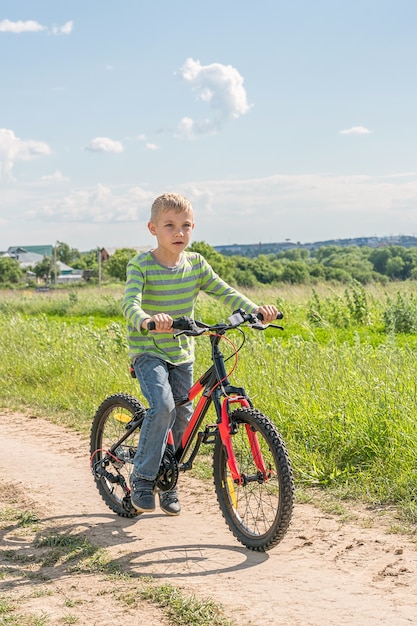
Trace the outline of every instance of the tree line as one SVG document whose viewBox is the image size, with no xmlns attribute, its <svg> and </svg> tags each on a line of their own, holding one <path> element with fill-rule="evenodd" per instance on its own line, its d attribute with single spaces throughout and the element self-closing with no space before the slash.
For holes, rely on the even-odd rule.
<svg viewBox="0 0 417 626">
<path fill-rule="evenodd" d="M 353 280 L 363 285 L 374 282 L 385 283 L 391 281 L 417 280 L 417 247 L 407 247 L 392 245 L 376 248 L 355 245 L 349 246 L 330 245 L 311 250 L 303 248 L 293 248 L 273 254 L 260 254 L 255 257 L 239 256 L 225 256 L 206 243 L 201 241 L 192 243 L 190 249 L 201 253 L 220 276 L 228 282 L 241 287 L 252 287 L 282 283 L 299 284 L 312 284 L 329 281 L 349 284 Z M 59 270 L 54 261 L 60 261 L 75 269 L 84 270 L 84 275 L 92 282 L 98 281 L 99 270 L 103 281 L 124 281 L 126 277 L 126 267 L 129 259 L 136 254 L 135 249 L 125 248 L 118 249 L 108 260 L 102 262 L 99 269 L 99 249 L 81 252 L 63 242 L 58 242 L 53 258 L 45 257 L 42 262 L 30 268 L 37 278 L 53 279 Z M 20 268 L 17 260 L 7 257 L 0 257 L 0 284 L 4 286 L 19 286 L 27 283 L 27 271 Z"/>
<path fill-rule="evenodd" d="M 275 283 L 310 284 L 327 281 L 350 284 L 353 280 L 363 285 L 374 282 L 385 283 L 391 281 L 417 280 L 417 247 L 408 248 L 396 245 L 387 246 L 379 248 L 331 245 L 310 250 L 303 248 L 293 248 L 273 254 L 260 254 L 253 258 L 242 256 L 224 256 L 203 242 L 196 242 L 190 247 L 203 255 L 219 275 L 228 281 L 243 287 L 252 287 L 262 284 L 270 285 Z"/>
</svg>

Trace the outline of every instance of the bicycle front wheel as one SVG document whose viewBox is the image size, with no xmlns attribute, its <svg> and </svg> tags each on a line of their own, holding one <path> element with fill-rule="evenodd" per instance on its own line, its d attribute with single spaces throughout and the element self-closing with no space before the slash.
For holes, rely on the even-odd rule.
<svg viewBox="0 0 417 626">
<path fill-rule="evenodd" d="M 134 517 L 140 514 L 131 505 L 130 494 L 130 476 L 133 469 L 133 459 L 138 446 L 141 425 L 146 411 L 144 405 L 135 398 L 127 394 L 115 394 L 106 398 L 98 408 L 92 423 L 90 439 L 91 465 L 96 485 L 102 498 L 108 507 L 120 516 L 127 517 Z M 115 444 L 127 434 L 126 426 L 134 422 L 138 427 L 121 443 L 115 449 Z"/>
<path fill-rule="evenodd" d="M 213 468 L 214 481 L 217 498 L 226 523 L 238 541 L 251 550 L 264 551 L 271 549 L 281 541 L 289 526 L 292 514 L 294 495 L 294 483 L 292 469 L 286 448 L 282 438 L 277 429 L 265 415 L 253 408 L 239 408 L 231 414 L 232 431 L 231 440 L 241 478 L 241 484 L 237 484 L 233 479 L 228 465 L 226 452 L 219 435 L 217 438 L 214 451 Z"/>
</svg>

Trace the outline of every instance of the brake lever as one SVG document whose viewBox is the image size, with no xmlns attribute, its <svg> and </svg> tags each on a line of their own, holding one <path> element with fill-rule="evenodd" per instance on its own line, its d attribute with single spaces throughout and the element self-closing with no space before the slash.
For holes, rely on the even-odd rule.
<svg viewBox="0 0 417 626">
<path fill-rule="evenodd" d="M 258 313 L 255 317 L 255 321 L 251 322 L 249 325 L 253 328 L 255 328 L 259 330 L 264 330 L 271 327 L 274 328 L 281 330 L 284 330 L 284 327 L 274 324 L 270 323 L 266 324 L 262 324 L 263 318 L 262 314 Z M 282 319 L 284 315 L 281 311 L 278 311 L 276 319 Z"/>
<path fill-rule="evenodd" d="M 252 328 L 260 330 L 265 330 L 268 326 L 269 325 L 264 325 L 261 320 L 257 319 L 257 320 L 252 322 L 247 325 L 251 328 Z"/>
<path fill-rule="evenodd" d="M 255 322 L 248 325 L 251 326 L 249 327 L 260 330 L 264 330 L 271 327 L 274 328 L 281 330 L 284 330 L 284 327 L 270 323 L 265 325 L 259 320 Z"/>
<path fill-rule="evenodd" d="M 195 321 L 190 319 L 188 322 L 188 328 L 183 328 L 177 332 L 173 333 L 174 338 L 186 333 L 187 336 L 198 336 L 203 334 L 208 326 L 200 322 Z"/>
<path fill-rule="evenodd" d="M 205 333 L 206 331 L 205 329 L 201 329 L 195 328 L 196 329 L 181 330 L 173 334 L 173 337 L 177 337 L 183 334 L 185 334 L 188 336 L 199 336 Z"/>
</svg>

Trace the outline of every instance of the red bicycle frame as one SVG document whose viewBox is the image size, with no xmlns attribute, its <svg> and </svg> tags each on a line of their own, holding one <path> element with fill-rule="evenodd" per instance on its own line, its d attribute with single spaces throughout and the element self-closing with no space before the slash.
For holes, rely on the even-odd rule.
<svg viewBox="0 0 417 626">
<path fill-rule="evenodd" d="M 188 469 L 194 458 L 201 443 L 217 429 L 226 451 L 227 461 L 233 481 L 237 484 L 242 484 L 244 479 L 239 470 L 238 464 L 232 443 L 232 432 L 233 426 L 230 420 L 230 404 L 236 404 L 249 409 L 252 405 L 244 389 L 231 386 L 225 368 L 224 357 L 218 346 L 221 335 L 210 335 L 213 353 L 213 364 L 193 385 L 186 396 L 177 402 L 177 406 L 193 400 L 201 395 L 195 407 L 190 421 L 183 435 L 180 445 L 175 453 L 179 468 Z M 269 474 L 265 466 L 258 439 L 255 433 L 246 425 L 247 435 L 256 465 L 265 480 L 269 479 Z M 182 463 L 209 408 L 214 402 L 217 416 L 216 426 L 208 426 L 198 439 L 188 462 Z M 171 431 L 168 438 L 168 444 L 174 445 Z"/>
</svg>

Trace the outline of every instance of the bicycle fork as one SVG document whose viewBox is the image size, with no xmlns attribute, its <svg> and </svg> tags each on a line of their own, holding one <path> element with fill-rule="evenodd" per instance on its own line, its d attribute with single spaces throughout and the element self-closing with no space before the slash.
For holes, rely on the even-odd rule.
<svg viewBox="0 0 417 626">
<path fill-rule="evenodd" d="M 271 474 L 266 468 L 256 432 L 252 430 L 249 424 L 245 424 L 246 432 L 255 464 L 260 474 L 253 476 L 247 476 L 240 473 L 232 441 L 233 429 L 233 425 L 230 420 L 230 413 L 229 408 L 231 404 L 236 403 L 245 408 L 250 408 L 251 404 L 247 398 L 242 396 L 224 398 L 221 408 L 221 419 L 218 425 L 220 437 L 225 448 L 226 452 L 228 466 L 235 484 L 241 485 L 250 482 L 259 482 L 261 476 L 263 481 L 267 481 Z"/>
</svg>

